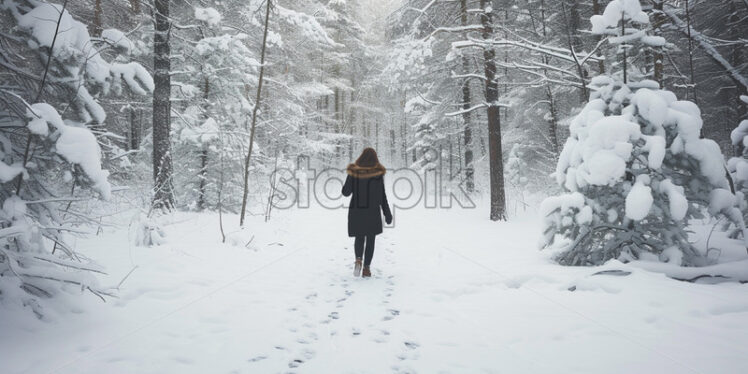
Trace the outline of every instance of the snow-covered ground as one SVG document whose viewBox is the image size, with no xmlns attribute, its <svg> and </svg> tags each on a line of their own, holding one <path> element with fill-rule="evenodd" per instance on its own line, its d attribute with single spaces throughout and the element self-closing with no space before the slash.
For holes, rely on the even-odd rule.
<svg viewBox="0 0 748 374">
<path fill-rule="evenodd" d="M 54 311 L 47 307 L 48 321 L 39 321 L 31 314 L 0 305 L 0 372 L 13 373 L 353 373 L 748 373 L 748 285 L 738 283 L 698 284 L 676 281 L 637 266 L 611 262 L 600 268 L 574 268 L 555 265 L 537 247 L 540 226 L 533 212 L 504 223 L 489 222 L 486 210 L 416 210 L 396 211 L 396 225 L 378 237 L 371 280 L 352 277 L 352 242 L 345 234 L 345 210 L 306 209 L 275 212 L 269 224 L 256 215 L 247 227 L 254 237 L 249 246 L 221 244 L 216 214 L 179 213 L 167 219 L 168 245 L 150 248 L 132 246 L 133 228 L 124 225 L 77 244 L 82 252 L 106 266 L 109 272 L 101 281 L 115 286 L 134 266 L 138 267 L 121 285 L 118 298 L 103 303 L 91 294 L 63 297 Z M 604 270 L 626 270 L 629 275 L 592 274 Z"/>
</svg>

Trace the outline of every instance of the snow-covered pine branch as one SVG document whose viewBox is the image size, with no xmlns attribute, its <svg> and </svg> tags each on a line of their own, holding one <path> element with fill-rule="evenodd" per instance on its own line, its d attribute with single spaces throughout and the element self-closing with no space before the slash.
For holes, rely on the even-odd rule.
<svg viewBox="0 0 748 374">
<path fill-rule="evenodd" d="M 125 60 L 135 45 L 121 31 L 106 29 L 101 38 L 91 38 L 84 24 L 74 18 L 64 3 L 31 2 L 23 6 L 14 1 L 4 1 L 2 17 L 18 25 L 19 36 L 2 33 L 3 46 L 8 48 L 0 67 L 15 78 L 4 83 L 0 93 L 0 114 L 11 126 L 0 126 L 0 258 L 0 298 L 4 303 L 28 307 L 42 319 L 46 313 L 41 299 L 52 297 L 71 285 L 82 291 L 88 290 L 100 297 L 112 293 L 101 287 L 93 273 L 102 273 L 103 269 L 90 260 L 78 255 L 70 238 L 88 234 L 87 225 L 99 223 L 85 212 L 77 211 L 74 203 L 96 196 L 108 200 L 112 193 L 108 171 L 103 168 L 99 134 L 104 137 L 112 137 L 111 133 L 99 129 L 95 132 L 88 126 L 103 126 L 108 114 L 98 100 L 110 92 L 120 93 L 126 88 L 135 94 L 146 95 L 153 91 L 153 79 L 142 65 Z M 116 62 L 107 61 L 98 45 L 113 47 L 121 55 Z M 36 55 L 39 59 L 27 58 Z"/>
</svg>

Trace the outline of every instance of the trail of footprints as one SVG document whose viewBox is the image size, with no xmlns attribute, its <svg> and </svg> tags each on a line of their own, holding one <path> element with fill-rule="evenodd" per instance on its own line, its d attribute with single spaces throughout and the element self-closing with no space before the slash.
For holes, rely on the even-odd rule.
<svg viewBox="0 0 748 374">
<path fill-rule="evenodd" d="M 305 296 L 301 304 L 288 309 L 289 314 L 299 317 L 305 322 L 288 329 L 294 336 L 294 348 L 281 345 L 274 346 L 275 350 L 291 353 L 291 359 L 287 365 L 290 374 L 315 357 L 316 353 L 313 348 L 320 338 L 316 332 L 318 325 L 332 325 L 340 319 L 347 301 L 355 292 L 349 288 L 350 275 L 346 274 L 327 285 L 332 289 L 339 289 L 338 297 L 332 297 L 323 301 L 332 309 L 322 320 L 314 321 L 307 311 L 316 309 L 320 298 L 318 292 L 312 292 Z M 374 343 L 386 343 L 390 341 L 391 333 L 387 329 L 386 323 L 398 317 L 401 312 L 390 305 L 390 300 L 395 288 L 394 275 L 384 276 L 385 284 L 383 291 L 381 304 L 385 309 L 380 321 L 386 325 L 372 324 L 366 327 L 365 332 L 356 327 L 351 328 L 350 336 L 355 338 L 367 335 Z M 403 341 L 402 350 L 396 357 L 399 362 L 419 358 L 418 350 L 419 344 L 413 341 Z M 394 262 L 392 258 L 393 250 L 385 247 L 385 255 L 381 260 L 386 264 L 385 268 L 389 268 Z M 415 373 L 410 369 L 399 364 L 391 366 L 394 373 Z M 268 355 L 262 355 L 247 360 L 251 363 L 268 359 Z M 337 268 L 345 267 L 341 260 L 331 259 Z M 329 334 L 334 335 L 338 334 L 338 329 L 331 329 Z M 375 275 L 375 279 L 381 278 Z"/>
<path fill-rule="evenodd" d="M 293 372 L 307 362 L 317 356 L 314 348 L 319 339 L 317 331 L 319 325 L 329 325 L 340 319 L 343 309 L 348 298 L 354 294 L 354 291 L 349 289 L 350 276 L 341 276 L 337 280 L 328 284 L 329 288 L 335 290 L 336 296 L 323 300 L 325 306 L 334 306 L 333 310 L 326 314 L 326 317 L 315 321 L 309 312 L 319 309 L 318 304 L 320 297 L 319 292 L 312 292 L 305 296 L 303 301 L 300 305 L 287 309 L 294 316 L 290 319 L 296 320 L 299 316 L 303 322 L 300 325 L 289 328 L 295 337 L 292 344 L 295 347 L 276 346 L 275 349 L 289 352 L 292 358 L 287 365 L 289 372 Z M 342 266 L 339 261 L 335 261 L 337 267 Z M 331 330 L 330 334 L 336 334 L 336 330 Z M 318 275 L 321 277 L 329 272 Z"/>
</svg>

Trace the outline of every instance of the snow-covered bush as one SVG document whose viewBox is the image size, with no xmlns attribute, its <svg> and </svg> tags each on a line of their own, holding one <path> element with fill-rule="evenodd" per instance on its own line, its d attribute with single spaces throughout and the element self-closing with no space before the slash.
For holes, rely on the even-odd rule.
<svg viewBox="0 0 748 374">
<path fill-rule="evenodd" d="M 557 242 L 560 235 L 565 240 L 558 245 L 563 249 L 557 260 L 565 265 L 594 265 L 615 258 L 625 261 L 643 258 L 658 258 L 662 261 L 691 265 L 701 264 L 701 257 L 688 240 L 686 226 L 690 219 L 711 215 L 725 214 L 738 228 L 745 228 L 735 197 L 730 191 L 722 154 L 717 144 L 712 140 L 700 138 L 702 119 L 698 106 L 690 101 L 679 101 L 672 92 L 661 89 L 656 82 L 647 80 L 623 82 L 621 73 L 611 76 L 599 76 L 592 79 L 590 101 L 570 123 L 570 135 L 561 152 L 554 177 L 566 193 L 546 199 L 540 208 L 545 221 L 543 246 L 547 247 Z M 625 22 L 647 23 L 637 1 L 613 0 L 602 16 L 593 17 L 593 33 L 610 33 L 622 18 Z M 639 42 L 661 45 L 661 40 L 651 40 L 641 31 L 629 26 L 626 35 L 618 35 L 610 42 Z"/>
<path fill-rule="evenodd" d="M 137 246 L 141 246 L 148 247 L 161 245 L 166 243 L 166 234 L 155 219 L 144 214 L 140 214 L 135 222 L 135 231 L 134 244 Z"/>
<path fill-rule="evenodd" d="M 70 13 L 60 5 L 35 1 L 22 6 L 13 1 L 4 1 L 1 8 L 3 21 L 16 23 L 20 35 L 3 34 L 2 44 L 9 50 L 0 69 L 7 69 L 13 78 L 0 86 L 0 117 L 4 118 L 0 128 L 0 289 L 0 302 L 31 308 L 38 317 L 44 317 L 43 305 L 38 299 L 52 297 L 64 288 L 90 291 L 100 296 L 110 293 L 100 286 L 92 273 L 103 270 L 92 261 L 77 253 L 71 244 L 71 236 L 88 234 L 90 225 L 96 223 L 77 202 L 91 197 L 110 198 L 113 190 L 108 180 L 109 172 L 102 168 L 102 151 L 96 133 L 89 126 L 102 125 L 107 116 L 97 98 L 110 92 L 119 93 L 126 87 L 135 94 L 148 94 L 153 88 L 152 79 L 143 67 L 135 63 L 106 61 L 90 36 L 85 25 L 74 19 Z M 109 29 L 103 36 L 107 43 L 124 51 L 128 49 L 121 32 Z M 25 293 L 16 292 L 19 286 Z M 38 61 L 28 57 L 39 56 Z"/>
<path fill-rule="evenodd" d="M 740 205 L 744 217 L 748 216 L 748 201 L 745 200 L 748 195 L 748 120 L 744 120 L 731 132 L 731 141 L 735 150 L 736 156 L 728 159 L 728 170 L 730 171 L 736 191 L 736 195 L 739 197 Z M 748 105 L 748 96 L 741 96 L 741 100 Z"/>
</svg>

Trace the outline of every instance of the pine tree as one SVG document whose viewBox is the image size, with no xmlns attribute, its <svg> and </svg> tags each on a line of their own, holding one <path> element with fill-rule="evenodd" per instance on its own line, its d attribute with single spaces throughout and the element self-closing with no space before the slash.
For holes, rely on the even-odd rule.
<svg viewBox="0 0 748 374">
<path fill-rule="evenodd" d="M 642 79 L 642 73 L 627 59 L 645 48 L 657 48 L 666 44 L 662 37 L 647 35 L 645 29 L 650 21 L 637 0 L 613 0 L 602 14 L 591 17 L 593 34 L 609 35 L 609 44 L 618 50 L 621 59 L 617 73 L 592 78 L 590 101 L 570 124 L 570 136 L 561 153 L 555 174 L 556 181 L 567 192 L 544 200 L 541 210 L 545 223 L 543 244 L 547 247 L 564 237 L 557 260 L 564 265 L 598 265 L 610 259 L 630 260 L 652 257 L 677 264 L 698 265 L 704 262 L 702 256 L 689 242 L 685 226 L 690 219 L 701 218 L 704 211 L 711 215 L 725 214 L 739 228 L 744 228 L 743 220 L 737 212 L 735 196 L 730 191 L 719 146 L 713 140 L 700 138 L 702 121 L 699 107 L 689 101 L 679 101 L 673 93 L 660 88 L 656 81 Z"/>
<path fill-rule="evenodd" d="M 148 97 L 153 90 L 153 79 L 139 63 L 127 62 L 126 52 L 109 61 L 103 54 L 123 52 L 133 43 L 117 29 L 103 30 L 101 39 L 90 37 L 86 26 L 70 14 L 65 1 L 62 5 L 41 2 L 28 6 L 20 6 L 13 2 L 5 2 L 4 7 L 16 22 L 19 35 L 4 34 L 2 43 L 11 52 L 3 56 L 2 77 L 14 77 L 0 86 L 0 117 L 5 118 L 0 132 L 0 299 L 10 295 L 24 295 L 8 302 L 31 308 L 38 317 L 45 317 L 43 300 L 57 294 L 62 284 L 71 284 L 100 296 L 111 294 L 111 290 L 100 286 L 91 272 L 102 273 L 104 269 L 77 253 L 71 240 L 74 235 L 83 235 L 93 221 L 80 206 L 79 201 L 97 197 L 106 200 L 113 194 L 108 172 L 102 165 L 102 150 L 99 142 L 107 136 L 99 131 L 107 119 L 107 114 L 100 102 L 104 96 L 125 92 Z M 21 57 L 37 55 L 39 60 Z"/>
</svg>

